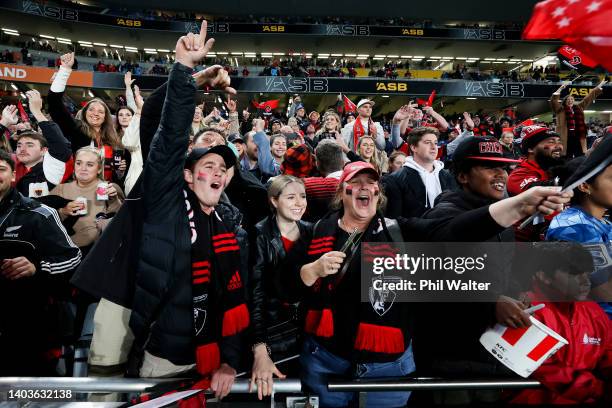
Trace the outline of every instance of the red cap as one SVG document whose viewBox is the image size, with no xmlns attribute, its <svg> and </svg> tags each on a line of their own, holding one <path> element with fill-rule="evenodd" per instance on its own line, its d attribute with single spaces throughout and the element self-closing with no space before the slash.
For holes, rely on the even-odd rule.
<svg viewBox="0 0 612 408">
<path fill-rule="evenodd" d="M 371 173 L 377 181 L 380 177 L 379 174 L 373 165 L 367 162 L 361 161 L 357 161 L 349 163 L 344 167 L 342 175 L 340 179 L 340 184 L 346 181 L 349 181 L 359 173 L 367 171 Z"/>
</svg>

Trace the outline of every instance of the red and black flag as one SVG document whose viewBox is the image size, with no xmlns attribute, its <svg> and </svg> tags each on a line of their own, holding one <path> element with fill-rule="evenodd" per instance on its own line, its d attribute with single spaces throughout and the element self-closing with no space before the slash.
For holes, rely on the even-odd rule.
<svg viewBox="0 0 612 408">
<path fill-rule="evenodd" d="M 567 45 L 561 46 L 558 51 L 558 57 L 562 64 L 571 69 L 576 71 L 581 74 L 583 74 L 591 70 L 597 66 L 597 63 L 592 59 L 574 48 Z"/>
</svg>

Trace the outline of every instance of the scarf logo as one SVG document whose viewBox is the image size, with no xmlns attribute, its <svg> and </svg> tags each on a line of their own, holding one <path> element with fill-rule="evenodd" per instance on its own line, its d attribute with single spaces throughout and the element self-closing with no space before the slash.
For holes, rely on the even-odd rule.
<svg viewBox="0 0 612 408">
<path fill-rule="evenodd" d="M 228 291 L 233 291 L 242 288 L 242 282 L 238 271 L 235 271 L 234 275 L 232 277 L 229 282 L 227 286 Z"/>
<path fill-rule="evenodd" d="M 374 311 L 380 316 L 382 316 L 388 312 L 392 307 L 394 303 L 396 296 L 396 292 L 389 290 L 378 290 L 374 289 L 374 282 L 372 282 L 372 286 L 369 288 L 369 297 L 370 303 Z M 401 282 L 401 277 L 382 277 L 383 281 L 388 282 Z M 378 280 L 382 278 L 378 277 L 375 279 Z"/>
</svg>

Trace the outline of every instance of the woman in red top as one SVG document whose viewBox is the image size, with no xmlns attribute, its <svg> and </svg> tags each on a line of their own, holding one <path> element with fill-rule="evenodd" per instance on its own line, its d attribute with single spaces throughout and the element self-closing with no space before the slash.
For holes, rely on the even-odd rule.
<svg viewBox="0 0 612 408">
<path fill-rule="evenodd" d="M 299 330 L 296 318 L 296 305 L 281 302 L 278 290 L 278 282 L 274 279 L 282 262 L 297 240 L 310 240 L 312 225 L 301 220 L 307 206 L 305 188 L 302 180 L 290 175 L 281 175 L 274 178 L 268 189 L 268 196 L 273 215 L 264 219 L 256 225 L 257 232 L 256 245 L 257 257 L 251 280 L 251 294 L 252 304 L 249 308 L 254 335 L 252 348 L 254 355 L 251 383 L 257 383 L 259 398 L 271 394 L 273 375 L 284 379 L 287 369 L 283 368 L 284 375 L 273 362 L 299 353 L 297 343 Z"/>
<path fill-rule="evenodd" d="M 114 149 L 123 149 L 120 139 L 116 132 L 111 112 L 103 100 L 99 98 L 94 98 L 88 101 L 81 111 L 77 113 L 74 119 L 64 104 L 63 99 L 65 88 L 71 73 L 74 62 L 74 53 L 61 55 L 61 66 L 54 79 L 48 95 L 48 109 L 52 118 L 71 142 L 73 153 L 83 147 L 91 146 L 99 149 L 104 160 L 104 180 L 116 182 L 121 181 L 113 177 L 113 153 Z"/>
</svg>

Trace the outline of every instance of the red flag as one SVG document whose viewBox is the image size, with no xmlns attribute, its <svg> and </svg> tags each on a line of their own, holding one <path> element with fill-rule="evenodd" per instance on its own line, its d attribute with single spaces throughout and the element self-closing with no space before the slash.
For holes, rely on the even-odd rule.
<svg viewBox="0 0 612 408">
<path fill-rule="evenodd" d="M 257 103 L 256 101 L 252 101 L 253 106 L 258 109 L 262 109 L 264 110 L 267 108 L 271 110 L 278 108 L 279 100 L 271 100 L 265 102 Z"/>
<path fill-rule="evenodd" d="M 597 63 L 593 59 L 582 53 L 576 49 L 566 45 L 563 46 L 558 49 L 558 57 L 561 62 L 568 67 L 573 70 L 575 70 L 582 74 L 597 66 Z"/>
<path fill-rule="evenodd" d="M 356 112 L 357 108 L 356 104 L 353 103 L 349 98 L 344 95 L 342 95 L 344 104 L 344 111 L 347 112 Z"/>
<path fill-rule="evenodd" d="M 585 55 L 593 59 L 595 63 L 604 66 L 607 70 L 612 70 L 612 23 L 612 0 L 546 0 L 536 4 L 531 18 L 523 33 L 523 38 L 528 40 L 557 39 L 561 40 Z"/>
<path fill-rule="evenodd" d="M 436 94 L 436 92 L 437 91 L 433 90 L 430 95 L 428 99 L 429 100 L 417 99 L 417 103 L 420 105 L 424 106 L 428 106 L 431 107 L 435 98 Z"/>
<path fill-rule="evenodd" d="M 29 122 L 29 117 L 25 110 L 21 100 L 19 100 L 18 103 L 18 109 L 22 122 Z"/>
</svg>

